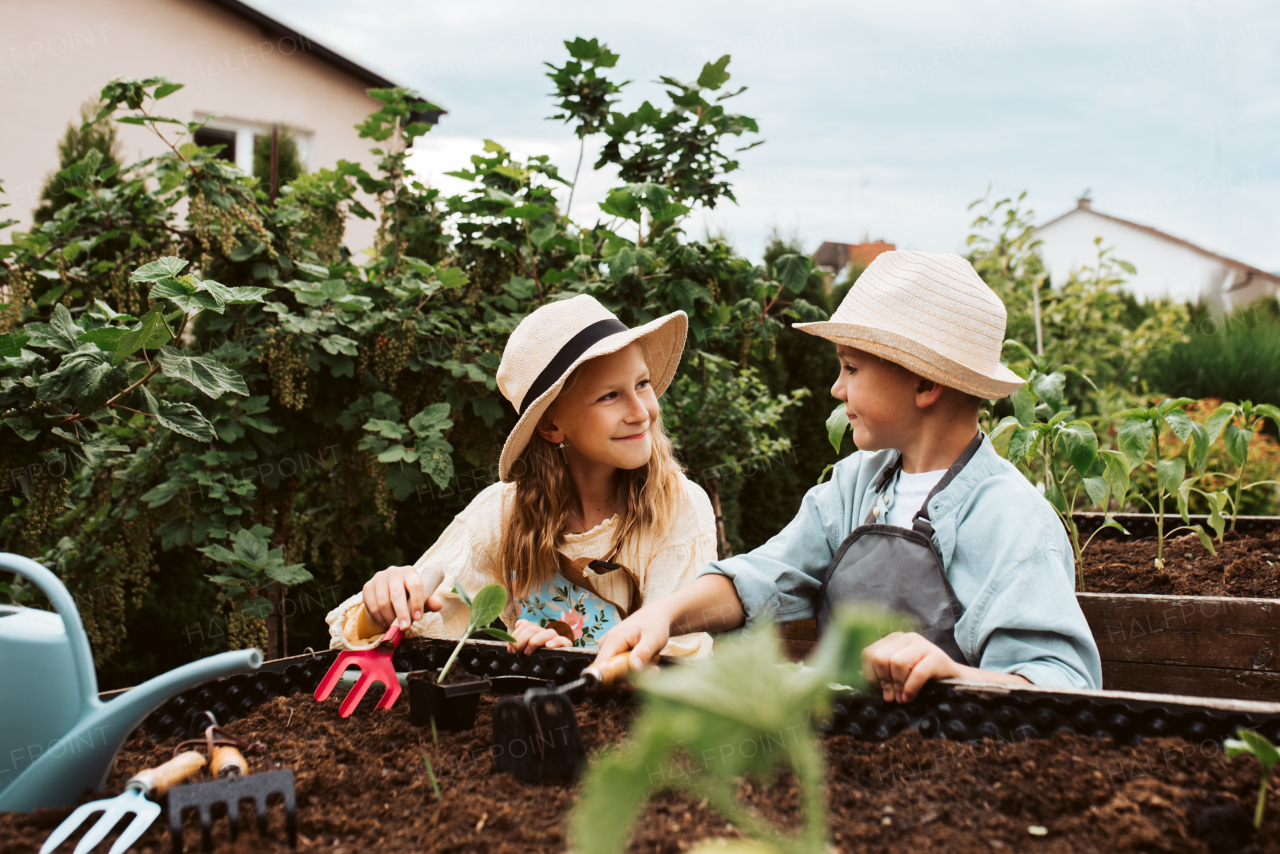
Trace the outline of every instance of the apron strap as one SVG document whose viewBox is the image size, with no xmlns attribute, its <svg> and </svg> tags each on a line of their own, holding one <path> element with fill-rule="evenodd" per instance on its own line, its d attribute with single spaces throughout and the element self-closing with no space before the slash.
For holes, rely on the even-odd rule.
<svg viewBox="0 0 1280 854">
<path fill-rule="evenodd" d="M 560 576 L 575 586 L 586 590 L 603 601 L 615 607 L 624 619 L 643 605 L 643 596 L 631 570 L 624 566 L 607 560 L 585 558 L 571 559 L 561 552 L 557 552 Z M 599 574 L 621 570 L 630 594 L 630 608 L 624 608 L 618 603 L 602 595 L 583 570 L 589 568 Z M 610 557 L 616 555 L 616 550 Z"/>
<path fill-rule="evenodd" d="M 929 502 L 939 493 L 954 480 L 976 453 L 983 441 L 984 435 L 980 429 L 974 439 L 969 443 L 961 454 L 942 476 L 938 482 L 927 496 L 921 507 L 913 518 L 913 528 L 920 531 L 930 537 L 933 531 L 928 510 Z"/>
</svg>

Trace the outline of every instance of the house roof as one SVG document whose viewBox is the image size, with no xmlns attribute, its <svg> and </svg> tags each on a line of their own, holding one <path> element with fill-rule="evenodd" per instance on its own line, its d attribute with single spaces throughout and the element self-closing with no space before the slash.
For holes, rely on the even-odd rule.
<svg viewBox="0 0 1280 854">
<path fill-rule="evenodd" d="M 1144 225 L 1093 210 L 1089 198 L 1079 198 L 1077 202 L 1077 208 L 1069 211 L 1037 227 L 1037 232 L 1068 217 L 1081 212 L 1128 227 L 1133 228 L 1215 260 L 1238 271 L 1236 280 L 1228 290 L 1235 290 L 1246 286 L 1253 280 L 1258 278 L 1280 285 L 1280 275 L 1268 272 L 1232 258 L 1213 252 L 1181 238 L 1176 237 L 1153 227 Z"/>
<path fill-rule="evenodd" d="M 363 66 L 317 42 L 309 36 L 305 35 L 239 0 L 204 0 L 257 26 L 263 33 L 273 37 L 287 37 L 308 45 L 307 52 L 349 74 L 371 88 L 397 88 L 399 84 Z M 440 116 L 449 111 L 442 109 L 412 113 L 411 119 L 436 125 Z"/>
</svg>

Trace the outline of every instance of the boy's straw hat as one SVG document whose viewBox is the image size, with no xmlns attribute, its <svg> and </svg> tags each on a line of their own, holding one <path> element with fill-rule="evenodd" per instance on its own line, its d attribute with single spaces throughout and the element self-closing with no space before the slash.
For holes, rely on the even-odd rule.
<svg viewBox="0 0 1280 854">
<path fill-rule="evenodd" d="M 1007 314 L 1003 303 L 966 260 L 958 255 L 907 251 L 883 252 L 866 268 L 828 321 L 793 324 L 797 329 L 883 357 L 923 377 L 984 399 L 1002 398 L 1016 391 L 1026 382 L 1000 363 Z"/>
<path fill-rule="evenodd" d="M 679 366 L 687 330 L 687 315 L 678 310 L 632 330 L 592 297 L 584 294 L 570 299 L 548 303 L 524 318 L 512 333 L 505 348 L 496 377 L 499 388 L 520 414 L 504 445 L 500 459 L 500 479 L 511 482 L 511 467 L 529 443 L 539 419 L 558 395 L 571 372 L 591 358 L 614 353 L 634 342 L 640 344 L 650 372 L 650 381 L 656 395 L 664 393 Z"/>
</svg>

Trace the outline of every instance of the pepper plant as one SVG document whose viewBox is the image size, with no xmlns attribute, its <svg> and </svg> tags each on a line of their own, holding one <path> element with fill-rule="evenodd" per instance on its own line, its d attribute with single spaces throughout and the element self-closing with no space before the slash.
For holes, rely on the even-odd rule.
<svg viewBox="0 0 1280 854">
<path fill-rule="evenodd" d="M 1242 727 L 1237 730 L 1238 739 L 1226 739 L 1224 743 L 1226 755 L 1229 760 L 1241 755 L 1253 755 L 1261 767 L 1261 780 L 1255 809 L 1254 822 L 1256 828 L 1261 828 L 1265 807 L 1270 775 L 1272 770 L 1280 759 L 1280 751 L 1266 738 L 1260 734 Z"/>
<path fill-rule="evenodd" d="M 1117 443 L 1131 475 L 1135 468 L 1149 465 L 1155 474 L 1155 501 L 1135 490 L 1131 496 L 1147 505 L 1155 517 L 1157 532 L 1157 549 L 1154 564 L 1156 568 L 1164 568 L 1163 550 L 1165 539 L 1177 531 L 1188 530 L 1197 534 L 1205 548 L 1216 554 L 1210 538 L 1199 524 L 1181 526 L 1168 532 L 1164 530 L 1165 499 L 1175 496 L 1187 522 L 1186 498 L 1198 476 L 1187 477 L 1187 461 L 1179 457 L 1165 459 L 1161 447 L 1161 435 L 1166 429 L 1187 444 L 1193 469 L 1202 468 L 1208 453 L 1209 440 L 1206 428 L 1192 420 L 1183 408 L 1194 401 L 1189 398 L 1165 399 L 1156 406 L 1124 409 L 1112 417 L 1125 419 L 1117 431 Z"/>
<path fill-rule="evenodd" d="M 1106 527 L 1125 531 L 1107 510 L 1110 497 L 1114 494 L 1122 507 L 1129 483 L 1128 472 L 1120 455 L 1113 451 L 1100 450 L 1098 437 L 1090 423 L 1075 417 L 1075 410 L 1065 399 L 1066 375 L 1071 372 L 1093 388 L 1092 380 L 1072 365 L 1063 365 L 1054 370 L 1046 357 L 1033 354 L 1019 341 L 1007 340 L 1004 347 L 1021 356 L 1021 361 L 1012 363 L 1011 369 L 1026 379 L 1026 384 L 1010 396 L 1015 415 L 1004 417 L 990 433 L 991 442 L 1011 430 L 1006 455 L 1011 464 L 1023 466 L 1029 479 L 1043 478 L 1045 497 L 1060 517 L 1070 536 L 1077 573 L 1077 583 L 1083 587 L 1083 552 L 1098 533 Z M 1095 532 L 1083 541 L 1073 514 L 1080 505 L 1082 490 L 1090 505 L 1104 510 L 1104 521 Z M 1032 459 L 1039 459 L 1039 467 L 1031 468 Z"/>
<path fill-rule="evenodd" d="M 846 607 L 838 613 L 805 665 L 786 662 L 771 624 L 755 625 L 732 640 L 717 644 L 716 657 L 689 665 L 634 676 L 643 705 L 632 728 L 629 742 L 594 759 L 585 777 L 568 827 L 573 850 L 586 854 L 610 854 L 624 850 L 633 825 L 647 797 L 657 790 L 671 787 L 701 799 L 765 850 L 811 854 L 825 854 L 829 847 L 823 754 L 814 731 L 814 722 L 831 716 L 834 691 L 863 684 L 861 650 L 879 637 L 883 614 Z M 798 834 L 784 833 L 760 818 L 736 797 L 736 780 L 747 773 L 766 780 L 788 766 L 798 779 L 803 817 Z"/>
<path fill-rule="evenodd" d="M 1280 427 L 1280 407 L 1269 404 L 1255 404 L 1248 400 L 1237 403 L 1223 403 L 1209 418 L 1206 426 L 1208 444 L 1213 444 L 1221 434 L 1229 460 L 1236 468 L 1234 475 L 1227 474 L 1234 484 L 1234 495 L 1224 492 L 1228 496 L 1231 509 L 1230 530 L 1235 530 L 1242 492 L 1263 486 L 1276 485 L 1278 481 L 1266 480 L 1245 485 L 1245 472 L 1249 459 L 1249 447 L 1256 432 L 1262 428 L 1264 419 L 1270 419 L 1275 426 Z M 1220 513 L 1223 502 L 1214 502 L 1214 506 Z"/>
</svg>

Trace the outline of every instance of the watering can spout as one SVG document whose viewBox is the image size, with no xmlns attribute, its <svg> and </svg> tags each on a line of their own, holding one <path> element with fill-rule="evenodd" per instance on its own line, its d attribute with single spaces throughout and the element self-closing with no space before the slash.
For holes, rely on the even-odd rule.
<svg viewBox="0 0 1280 854">
<path fill-rule="evenodd" d="M 0 570 L 16 572 L 32 580 L 47 595 L 58 615 L 34 609 L 12 609 L 0 613 L 0 678 L 7 682 L 0 704 L 0 811 L 29 811 L 41 807 L 72 805 L 87 789 L 98 790 L 105 784 L 117 753 L 130 733 L 153 711 L 175 694 L 209 680 L 255 670 L 262 664 L 263 654 L 257 649 L 226 652 L 195 661 L 158 676 L 106 703 L 99 699 L 91 652 L 74 600 L 57 577 L 36 562 L 16 555 L 0 553 Z"/>
</svg>

